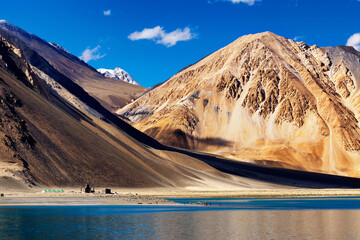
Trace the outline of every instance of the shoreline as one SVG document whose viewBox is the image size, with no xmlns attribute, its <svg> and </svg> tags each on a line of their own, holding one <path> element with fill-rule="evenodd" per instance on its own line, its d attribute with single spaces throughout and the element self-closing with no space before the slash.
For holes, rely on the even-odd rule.
<svg viewBox="0 0 360 240">
<path fill-rule="evenodd" d="M 0 198 L 0 207 L 5 206 L 79 206 L 104 205 L 102 206 L 111 205 L 131 205 L 133 206 L 138 205 L 176 205 L 177 203 L 166 199 L 153 196 L 130 195 L 114 194 L 92 194 L 64 193 L 60 194 L 32 193 L 10 193 Z"/>
<path fill-rule="evenodd" d="M 143 196 L 154 196 L 162 198 L 243 198 L 262 197 L 266 198 L 295 197 L 356 197 L 356 196 L 360 197 L 360 189 L 317 189 L 295 188 L 283 189 L 231 189 L 227 190 L 209 189 L 136 189 L 118 190 L 118 192 L 122 194 L 127 193 L 137 193 Z"/>
<path fill-rule="evenodd" d="M 360 197 L 360 189 L 340 189 L 342 190 L 336 189 L 279 189 L 273 190 L 275 189 L 267 190 L 269 189 L 264 190 L 224 191 L 193 191 L 185 192 L 163 193 L 159 193 L 155 196 L 169 198 L 286 198 L 309 197 Z M 145 192 L 141 194 L 146 194 Z"/>
<path fill-rule="evenodd" d="M 360 189 L 252 189 L 230 190 L 214 190 L 208 189 L 204 190 L 196 189 L 193 190 L 189 189 L 114 189 L 115 194 L 91 193 L 87 194 L 74 191 L 67 188 L 63 193 L 46 193 L 37 191 L 19 192 L 0 192 L 5 194 L 0 199 L 0 207 L 13 206 L 64 206 L 101 205 L 105 206 L 116 205 L 128 206 L 151 205 L 166 205 L 170 206 L 183 205 L 171 201 L 171 199 L 178 198 L 288 198 L 311 197 L 360 197 Z"/>
</svg>

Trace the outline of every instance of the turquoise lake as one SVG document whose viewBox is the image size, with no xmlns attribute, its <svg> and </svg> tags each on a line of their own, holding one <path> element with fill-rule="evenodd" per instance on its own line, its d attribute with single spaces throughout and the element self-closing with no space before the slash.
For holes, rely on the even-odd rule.
<svg viewBox="0 0 360 240">
<path fill-rule="evenodd" d="M 0 239 L 360 239 L 360 197 L 331 197 L 329 198 L 255 198 L 203 199 L 171 199 L 180 203 L 194 203 L 207 201 L 208 206 L 187 205 L 171 206 L 111 206 L 21 207 L 0 207 Z"/>
</svg>

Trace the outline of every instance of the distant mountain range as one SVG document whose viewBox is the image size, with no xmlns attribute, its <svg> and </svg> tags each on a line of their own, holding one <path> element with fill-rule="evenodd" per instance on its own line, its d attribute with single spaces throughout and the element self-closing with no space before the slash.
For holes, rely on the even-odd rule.
<svg viewBox="0 0 360 240">
<path fill-rule="evenodd" d="M 117 67 L 113 70 L 101 68 L 96 70 L 106 77 L 114 79 L 116 79 L 132 84 L 140 86 L 140 84 L 131 77 L 129 73 L 128 73 L 124 70 L 118 67 Z"/>
</svg>

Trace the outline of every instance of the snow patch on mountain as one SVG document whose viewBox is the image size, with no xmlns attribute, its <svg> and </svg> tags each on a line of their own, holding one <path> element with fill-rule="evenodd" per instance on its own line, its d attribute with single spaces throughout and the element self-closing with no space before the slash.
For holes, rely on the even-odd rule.
<svg viewBox="0 0 360 240">
<path fill-rule="evenodd" d="M 68 54 L 72 54 L 64 48 L 57 44 L 52 42 L 49 42 L 49 44 L 59 50 L 64 52 Z"/>
<path fill-rule="evenodd" d="M 18 27 L 5 20 L 0 20 L 0 27 L 3 29 L 5 29 L 9 31 L 20 32 L 25 32 L 25 31 Z"/>
<path fill-rule="evenodd" d="M 128 73 L 124 70 L 118 67 L 117 66 L 114 70 L 101 68 L 99 69 L 97 69 L 97 71 L 106 77 L 114 79 L 116 79 L 129 83 L 136 85 L 140 85 L 136 80 L 131 77 L 129 73 Z"/>
</svg>

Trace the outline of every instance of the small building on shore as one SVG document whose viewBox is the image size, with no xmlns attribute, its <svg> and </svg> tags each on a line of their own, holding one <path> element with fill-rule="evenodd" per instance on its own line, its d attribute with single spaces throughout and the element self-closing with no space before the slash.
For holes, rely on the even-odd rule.
<svg viewBox="0 0 360 240">
<path fill-rule="evenodd" d="M 91 188 L 89 184 L 87 184 L 84 190 L 86 194 L 87 193 L 91 193 Z"/>
</svg>

